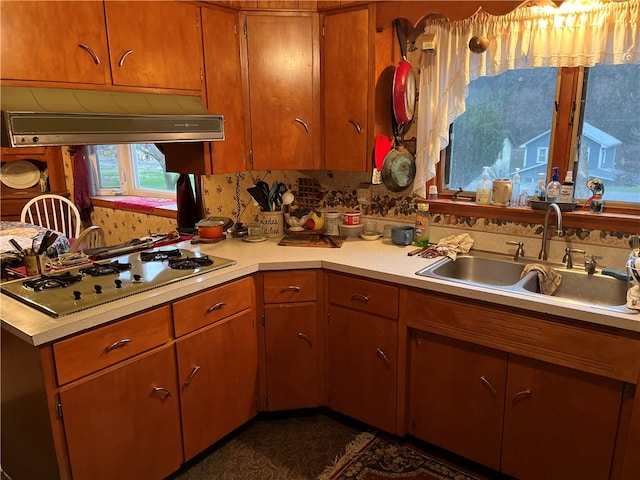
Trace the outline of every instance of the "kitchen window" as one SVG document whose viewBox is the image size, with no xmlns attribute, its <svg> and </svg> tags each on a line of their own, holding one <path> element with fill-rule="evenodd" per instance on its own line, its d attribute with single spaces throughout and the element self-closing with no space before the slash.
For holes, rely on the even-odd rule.
<svg viewBox="0 0 640 480">
<path fill-rule="evenodd" d="M 179 174 L 166 171 L 165 157 L 155 144 L 127 144 L 125 145 L 98 145 L 92 157 L 97 178 L 97 186 L 98 194 L 102 196 L 123 195 L 133 196 L 176 199 L 176 184 Z"/>
<path fill-rule="evenodd" d="M 538 68 L 507 71 L 497 76 L 480 77 L 469 84 L 465 112 L 454 121 L 451 127 L 450 144 L 443 153 L 445 165 L 441 188 L 452 191 L 460 189 L 474 194 L 484 166 L 489 166 L 492 178 L 513 178 L 516 168 L 520 168 L 521 188 L 526 187 L 529 195 L 533 194 L 539 173 L 544 173 L 545 183 L 550 182 L 552 167 L 558 166 L 563 180 L 565 171 L 574 171 L 576 200 L 584 201 L 591 195 L 585 184 L 589 178 L 599 177 L 606 186 L 604 198 L 608 205 L 639 207 L 640 200 L 640 65 L 598 65 L 588 68 L 565 69 L 572 74 L 564 75 L 555 68 Z M 571 112 L 562 116 L 558 115 L 557 105 L 572 105 Z M 583 86 L 581 88 L 562 88 L 561 82 Z M 561 94 L 571 93 L 572 98 L 563 101 Z M 569 138 L 565 132 L 574 132 Z M 578 128 L 571 128 L 574 121 Z"/>
</svg>

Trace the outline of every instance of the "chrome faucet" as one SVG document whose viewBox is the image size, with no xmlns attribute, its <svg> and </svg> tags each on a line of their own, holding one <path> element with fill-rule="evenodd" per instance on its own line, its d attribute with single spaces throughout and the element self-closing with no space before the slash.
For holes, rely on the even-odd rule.
<svg viewBox="0 0 640 480">
<path fill-rule="evenodd" d="M 538 256 L 538 259 L 543 260 L 548 260 L 548 231 L 549 217 L 552 210 L 555 210 L 556 214 L 557 222 L 556 236 L 563 236 L 562 217 L 561 211 L 559 207 L 556 203 L 551 203 L 547 208 L 544 219 L 544 225 L 542 235 L 542 240 L 541 249 Z"/>
</svg>

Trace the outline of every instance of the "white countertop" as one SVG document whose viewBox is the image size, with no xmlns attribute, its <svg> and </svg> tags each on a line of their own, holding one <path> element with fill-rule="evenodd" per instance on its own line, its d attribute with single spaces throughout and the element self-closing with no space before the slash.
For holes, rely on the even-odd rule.
<svg viewBox="0 0 640 480">
<path fill-rule="evenodd" d="M 349 239 L 339 248 L 279 246 L 277 238 L 260 243 L 250 243 L 235 239 L 228 239 L 215 244 L 192 244 L 185 242 L 176 246 L 234 260 L 236 264 L 166 286 L 63 317 L 53 318 L 4 295 L 0 295 L 0 317 L 3 328 L 33 345 L 41 345 L 123 317 L 259 271 L 317 268 L 346 273 L 447 294 L 451 294 L 523 309 L 636 332 L 640 332 L 640 314 L 616 312 L 592 306 L 585 308 L 541 295 L 524 295 L 418 276 L 414 273 L 436 261 L 407 255 L 414 247 L 400 247 L 377 241 Z"/>
</svg>

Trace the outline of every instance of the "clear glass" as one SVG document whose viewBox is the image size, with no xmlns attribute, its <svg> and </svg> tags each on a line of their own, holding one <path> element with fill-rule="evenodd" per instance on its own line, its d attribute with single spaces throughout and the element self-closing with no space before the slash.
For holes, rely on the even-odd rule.
<svg viewBox="0 0 640 480">
<path fill-rule="evenodd" d="M 588 69 L 585 107 L 578 154 L 578 162 L 575 181 L 575 199 L 588 199 L 592 193 L 586 186 L 587 179 L 595 177 L 601 179 L 605 186 L 603 198 L 605 202 L 616 201 L 640 204 L 640 65 L 597 65 Z"/>
<path fill-rule="evenodd" d="M 165 158 L 163 153 L 159 150 L 155 144 L 131 144 L 132 161 L 135 183 L 135 189 L 149 190 L 168 191 L 175 192 L 176 188 L 176 183 L 179 175 L 175 173 L 166 172 Z"/>
<path fill-rule="evenodd" d="M 533 193 L 539 173 L 547 171 L 548 156 L 556 88 L 557 68 L 536 68 L 508 71 L 493 77 L 481 77 L 471 82 L 466 99 L 466 110 L 453 124 L 451 131 L 451 152 L 445 180 L 445 188 L 457 191 L 460 187 L 465 191 L 475 192 L 483 171 L 483 166 L 489 166 L 490 181 L 497 178 L 513 179 L 516 167 L 520 169 L 520 185 Z"/>
<path fill-rule="evenodd" d="M 98 145 L 96 149 L 97 167 L 98 180 L 100 189 L 117 189 L 121 187 L 120 178 L 119 165 L 117 151 L 117 145 Z"/>
</svg>

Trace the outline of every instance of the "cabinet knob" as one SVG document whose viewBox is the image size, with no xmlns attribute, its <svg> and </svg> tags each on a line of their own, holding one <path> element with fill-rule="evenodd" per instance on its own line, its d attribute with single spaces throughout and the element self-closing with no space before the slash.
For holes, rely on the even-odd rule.
<svg viewBox="0 0 640 480">
<path fill-rule="evenodd" d="M 106 347 L 105 348 L 105 352 L 109 352 L 115 349 L 124 347 L 126 345 L 132 342 L 132 340 L 128 338 L 124 338 Z"/>
<path fill-rule="evenodd" d="M 490 382 L 485 376 L 481 376 L 480 379 L 481 382 L 487 387 L 494 397 L 496 397 L 498 392 L 497 391 Z"/>
<path fill-rule="evenodd" d="M 529 389 L 518 392 L 514 395 L 512 400 L 514 404 L 520 400 L 524 399 L 526 397 L 530 397 L 531 395 L 531 391 L 532 390 Z"/>
<path fill-rule="evenodd" d="M 210 313 L 216 310 L 218 310 L 224 307 L 227 304 L 224 302 L 219 302 L 211 306 L 207 309 L 207 313 Z"/>
<path fill-rule="evenodd" d="M 295 118 L 295 121 L 301 124 L 304 128 L 307 133 L 309 133 L 309 128 L 307 124 L 303 120 L 299 118 Z"/>
<path fill-rule="evenodd" d="M 352 294 L 351 299 L 354 300 L 358 300 L 366 304 L 367 303 L 369 302 L 369 298 L 367 295 L 361 294 Z"/>
<path fill-rule="evenodd" d="M 163 387 L 154 387 L 153 389 L 153 393 L 160 393 L 164 394 L 164 397 L 165 399 L 172 396 L 169 390 Z"/>
<path fill-rule="evenodd" d="M 391 361 L 386 355 L 384 351 L 379 347 L 375 349 L 377 350 L 376 351 L 377 355 L 384 361 L 387 367 L 391 366 Z"/>
<path fill-rule="evenodd" d="M 310 346 L 312 346 L 312 342 L 310 338 L 305 334 L 301 332 L 297 332 L 297 337 L 301 339 L 306 341 L 309 345 Z"/>
<path fill-rule="evenodd" d="M 98 65 L 100 64 L 100 60 L 98 56 L 94 51 L 92 48 L 85 44 L 78 44 L 78 47 L 82 48 L 84 50 L 89 53 L 89 54 L 92 58 L 95 64 Z"/>
<path fill-rule="evenodd" d="M 289 291 L 299 292 L 300 291 L 300 287 L 299 286 L 289 285 L 290 286 L 285 286 L 281 288 L 281 293 L 283 293 Z"/>
<path fill-rule="evenodd" d="M 354 119 L 349 119 L 349 123 L 351 123 L 354 127 L 355 128 L 357 133 L 360 134 L 361 134 L 362 130 L 360 126 L 356 120 Z"/>
<path fill-rule="evenodd" d="M 194 366 L 188 378 L 185 380 L 184 385 L 185 387 L 189 386 L 192 380 L 195 375 L 199 370 L 201 368 L 199 365 L 195 365 L 197 366 Z"/>
<path fill-rule="evenodd" d="M 135 51 L 131 50 L 127 50 L 127 51 L 123 53 L 123 54 L 118 62 L 118 67 L 122 67 L 125 59 Z"/>
</svg>

